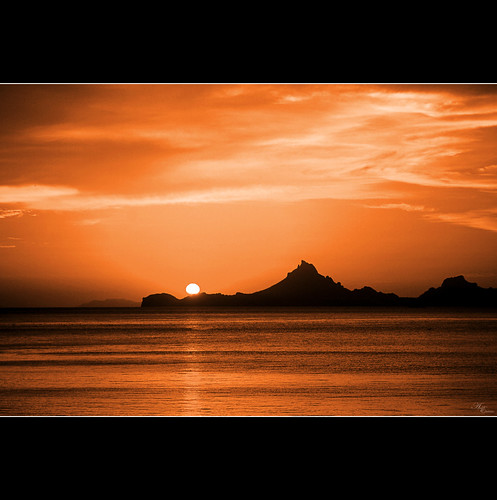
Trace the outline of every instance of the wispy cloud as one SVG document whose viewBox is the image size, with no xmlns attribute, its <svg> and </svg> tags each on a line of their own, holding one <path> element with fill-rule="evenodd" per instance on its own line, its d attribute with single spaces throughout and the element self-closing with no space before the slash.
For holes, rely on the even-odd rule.
<svg viewBox="0 0 497 500">
<path fill-rule="evenodd" d="M 43 202 L 50 199 L 63 197 L 77 194 L 78 190 L 74 188 L 57 186 L 43 185 L 24 185 L 16 186 L 4 185 L 0 187 L 0 203 L 6 204 L 17 203 L 34 203 Z"/>
<path fill-rule="evenodd" d="M 450 212 L 421 205 L 413 205 L 406 203 L 384 203 L 386 204 L 365 205 L 366 207 L 375 209 L 396 210 L 400 210 L 417 213 L 422 217 L 433 222 L 445 222 L 478 229 L 497 232 L 497 209 L 472 209 L 456 212 Z"/>
<path fill-rule="evenodd" d="M 362 199 L 370 197 L 367 183 L 354 186 L 336 179 L 331 182 L 320 184 L 307 183 L 301 186 L 293 185 L 267 184 L 220 188 L 208 188 L 201 190 L 182 191 L 152 195 L 106 195 L 86 193 L 74 189 L 49 186 L 41 186 L 36 190 L 17 188 L 4 198 L 13 204 L 22 204 L 30 210 L 91 211 L 95 210 L 182 204 L 227 203 L 249 201 L 275 201 L 284 202 L 299 201 L 309 199 Z M 22 215 L 24 210 L 4 210 L 4 216 L 11 216 Z M 90 225 L 100 222 L 101 218 L 88 218 L 80 223 Z M 47 196 L 41 196 L 40 192 L 51 193 Z M 375 198 L 380 197 L 375 190 Z"/>
<path fill-rule="evenodd" d="M 434 220 L 439 213 L 450 219 L 487 228 L 492 226 L 492 214 L 478 212 L 476 204 L 465 218 L 457 211 L 441 210 L 434 196 L 430 207 L 414 197 L 407 203 L 399 203 L 400 196 L 394 184 L 497 193 L 497 173 L 494 144 L 497 139 L 497 102 L 492 88 L 447 86 L 275 85 L 160 86 L 103 86 L 63 89 L 69 100 L 54 99 L 61 90 L 49 87 L 41 97 L 46 100 L 46 117 L 42 122 L 34 114 L 27 126 L 12 115 L 15 135 L 4 130 L 5 141 L 0 141 L 0 154 L 5 164 L 16 166 L 0 173 L 0 204 L 9 205 L 0 210 L 0 218 L 20 216 L 24 210 L 96 210 L 100 209 L 196 203 L 229 203 L 260 200 L 291 201 L 317 199 L 386 200 L 375 208 L 396 209 L 430 215 Z M 85 218 L 87 226 L 96 222 L 99 216 Z M 20 179 L 31 179 L 24 185 L 12 185 Z M 18 177 L 11 179 L 7 174 L 15 171 Z"/>
<path fill-rule="evenodd" d="M 98 218 L 95 218 L 91 219 L 85 219 L 78 221 L 78 224 L 84 226 L 93 226 L 101 223 L 102 221 L 102 219 Z"/>
<path fill-rule="evenodd" d="M 475 90 L 448 86 L 418 87 L 342 85 L 262 85 L 176 86 L 145 86 L 74 88 L 64 92 L 84 92 L 83 98 L 71 100 L 71 112 L 58 110 L 58 99 L 52 99 L 56 114 L 52 123 L 38 122 L 17 131 L 0 151 L 6 162 L 12 161 L 25 178 L 33 177 L 41 184 L 53 185 L 55 180 L 65 186 L 117 194 L 139 188 L 144 190 L 177 185 L 184 191 L 184 185 L 200 184 L 210 189 L 220 185 L 235 188 L 242 177 L 263 183 L 277 179 L 279 185 L 302 184 L 312 177 L 316 184 L 334 175 L 355 184 L 363 177 L 432 186 L 471 186 L 478 189 L 496 189 L 497 172 L 487 168 L 494 160 L 493 152 L 481 148 L 481 131 L 497 128 L 497 102 L 487 95 L 475 98 Z"/>
<path fill-rule="evenodd" d="M 0 219 L 5 218 L 14 217 L 18 217 L 23 215 L 23 210 L 15 209 L 0 209 Z"/>
<path fill-rule="evenodd" d="M 398 209 L 410 212 L 425 212 L 429 211 L 430 212 L 434 210 L 421 205 L 413 205 L 405 203 L 384 203 L 386 204 L 374 205 L 364 205 L 369 208 L 384 209 Z"/>
<path fill-rule="evenodd" d="M 497 232 L 497 209 L 488 209 L 486 210 L 471 210 L 459 213 L 437 213 L 425 214 L 426 217 L 432 220 L 451 223 L 483 230 Z"/>
</svg>

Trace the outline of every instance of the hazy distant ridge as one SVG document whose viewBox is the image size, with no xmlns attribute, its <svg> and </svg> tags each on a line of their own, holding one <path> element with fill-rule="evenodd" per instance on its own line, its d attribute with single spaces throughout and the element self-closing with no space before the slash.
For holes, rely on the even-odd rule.
<svg viewBox="0 0 497 500">
<path fill-rule="evenodd" d="M 98 300 L 93 300 L 80 305 L 79 307 L 139 307 L 141 303 L 125 299 L 110 299 Z"/>
</svg>

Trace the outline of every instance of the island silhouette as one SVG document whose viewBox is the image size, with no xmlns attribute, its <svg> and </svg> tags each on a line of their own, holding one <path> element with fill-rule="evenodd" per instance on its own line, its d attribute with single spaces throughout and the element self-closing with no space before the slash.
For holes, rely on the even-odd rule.
<svg viewBox="0 0 497 500">
<path fill-rule="evenodd" d="M 93 308 L 100 307 L 104 308 L 109 307 L 136 307 L 140 306 L 140 303 L 132 300 L 117 298 L 109 298 L 111 299 L 97 300 L 93 300 L 82 304 L 77 307 L 84 307 Z"/>
<path fill-rule="evenodd" d="M 497 307 L 497 288 L 483 288 L 474 283 L 470 283 L 462 276 L 446 278 L 439 288 L 431 288 L 418 297 L 401 297 L 393 293 L 384 293 L 367 286 L 359 289 L 349 290 L 339 282 L 335 282 L 331 277 L 320 275 L 314 265 L 302 260 L 300 264 L 281 281 L 265 289 L 251 293 L 238 292 L 232 296 L 219 293 L 210 294 L 203 292 L 180 299 L 168 293 L 157 293 L 146 296 L 142 300 L 141 307 L 188 306 L 409 306 L 413 307 L 440 306 Z"/>
</svg>

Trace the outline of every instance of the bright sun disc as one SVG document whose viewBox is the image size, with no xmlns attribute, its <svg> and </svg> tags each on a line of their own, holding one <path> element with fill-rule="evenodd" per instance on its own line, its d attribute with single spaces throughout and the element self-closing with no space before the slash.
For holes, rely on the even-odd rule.
<svg viewBox="0 0 497 500">
<path fill-rule="evenodd" d="M 199 293 L 200 289 L 200 288 L 197 284 L 193 283 L 191 283 L 187 285 L 186 290 L 188 294 L 195 294 Z"/>
</svg>

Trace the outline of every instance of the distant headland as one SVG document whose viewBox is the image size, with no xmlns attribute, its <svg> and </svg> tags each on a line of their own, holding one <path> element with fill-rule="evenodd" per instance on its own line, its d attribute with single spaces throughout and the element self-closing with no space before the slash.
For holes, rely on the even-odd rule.
<svg viewBox="0 0 497 500">
<path fill-rule="evenodd" d="M 93 300 L 89 302 L 83 303 L 77 307 L 86 307 L 91 308 L 100 307 L 104 308 L 109 307 L 139 307 L 141 303 L 125 299 L 112 299 L 97 300 Z"/>
<path fill-rule="evenodd" d="M 296 269 L 288 273 L 284 279 L 268 288 L 252 293 L 243 293 L 239 292 L 234 295 L 200 293 L 179 299 L 169 293 L 158 293 L 149 295 L 142 299 L 141 307 L 188 306 L 405 306 L 416 307 L 439 306 L 484 307 L 497 307 L 497 288 L 483 288 L 474 283 L 470 283 L 462 276 L 446 278 L 439 288 L 431 288 L 418 297 L 401 297 L 393 293 L 384 293 L 367 286 L 359 289 L 349 290 L 339 282 L 335 282 L 331 277 L 319 274 L 315 266 L 302 260 Z"/>
</svg>

